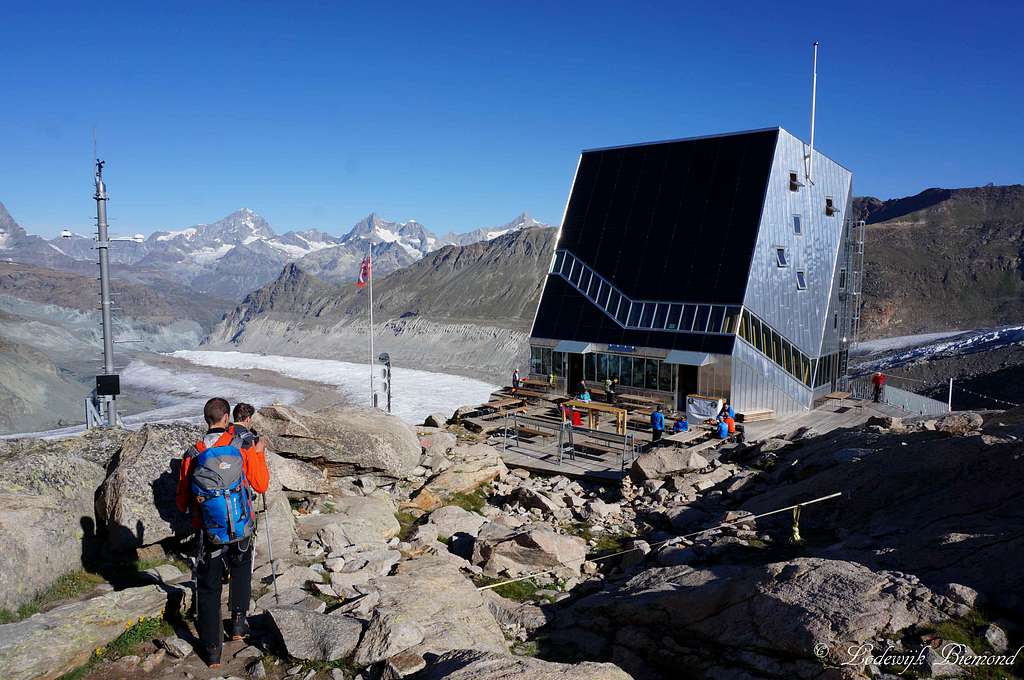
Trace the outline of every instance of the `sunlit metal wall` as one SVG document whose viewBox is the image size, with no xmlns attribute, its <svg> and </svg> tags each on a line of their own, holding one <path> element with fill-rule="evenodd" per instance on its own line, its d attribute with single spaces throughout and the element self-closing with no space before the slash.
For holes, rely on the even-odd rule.
<svg viewBox="0 0 1024 680">
<path fill-rule="evenodd" d="M 738 338 L 735 342 L 731 365 L 731 401 L 736 411 L 741 412 L 763 409 L 772 409 L 779 416 L 805 411 L 811 407 L 811 391 L 800 382 L 743 340 Z"/>
<path fill-rule="evenodd" d="M 817 358 L 820 354 L 837 261 L 843 234 L 843 227 L 852 179 L 850 171 L 815 151 L 812 183 L 807 181 L 804 170 L 805 143 L 782 129 L 779 134 L 757 240 L 751 264 L 744 305 L 774 328 L 808 356 Z M 778 267 L 775 253 L 778 246 L 786 249 L 788 266 Z M 790 172 L 795 172 L 801 185 L 795 192 L 790 189 Z M 798 290 L 797 270 L 806 274 L 806 290 Z M 837 208 L 835 215 L 826 215 L 826 200 L 829 196 Z M 794 225 L 794 216 L 799 216 L 801 233 L 797 234 Z"/>
</svg>

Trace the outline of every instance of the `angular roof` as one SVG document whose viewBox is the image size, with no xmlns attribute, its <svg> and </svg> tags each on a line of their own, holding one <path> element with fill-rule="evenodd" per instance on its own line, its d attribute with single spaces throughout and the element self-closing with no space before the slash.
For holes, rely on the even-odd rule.
<svg viewBox="0 0 1024 680">
<path fill-rule="evenodd" d="M 569 251 L 633 300 L 727 304 L 742 305 L 779 131 L 778 127 L 742 133 L 583 151 L 556 249 Z M 621 329 L 575 289 L 549 275 L 534 327 L 533 336 L 711 351 L 715 349 L 671 333 L 653 333 L 676 338 L 644 338 L 653 342 L 641 342 L 637 332 Z M 602 330 L 599 337 L 581 332 L 583 327 Z M 621 339 L 603 339 L 622 332 Z M 721 345 L 721 338 L 710 344 Z"/>
</svg>

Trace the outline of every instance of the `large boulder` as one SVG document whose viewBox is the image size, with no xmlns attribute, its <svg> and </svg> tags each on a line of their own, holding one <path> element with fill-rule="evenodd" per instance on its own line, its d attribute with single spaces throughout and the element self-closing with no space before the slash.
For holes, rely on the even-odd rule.
<svg viewBox="0 0 1024 680">
<path fill-rule="evenodd" d="M 375 409 L 355 407 L 332 408 L 312 413 L 294 407 L 274 405 L 261 408 L 254 417 L 253 424 L 267 443 L 267 448 L 286 458 L 295 458 L 313 463 L 325 469 L 332 476 L 345 476 L 367 472 L 402 479 L 418 465 L 421 453 L 420 444 L 413 431 L 398 418 Z"/>
<path fill-rule="evenodd" d="M 575 664 L 565 664 L 546 661 L 540 659 L 475 650 L 459 650 L 444 654 L 432 660 L 428 667 L 413 676 L 417 680 L 631 680 L 631 676 L 613 664 L 607 663 L 584 662 Z"/>
<path fill-rule="evenodd" d="M 432 512 L 429 517 L 429 523 L 435 525 L 439 536 L 450 537 L 461 533 L 476 536 L 480 529 L 487 521 L 484 517 L 474 512 L 469 511 L 457 506 L 444 506 Z"/>
<path fill-rule="evenodd" d="M 586 542 L 579 537 L 556 533 L 544 525 L 527 525 L 514 530 L 495 523 L 484 526 L 473 544 L 472 563 L 482 567 L 485 573 L 492 576 L 503 575 L 513 577 L 549 569 L 562 576 L 578 576 L 586 555 Z"/>
<path fill-rule="evenodd" d="M 69 603 L 19 622 L 0 626 L 0 666 L 4 680 L 52 680 L 84 664 L 96 648 L 104 646 L 124 631 L 126 625 L 136 621 L 141 617 L 160 616 L 169 605 L 172 609 L 180 605 L 184 592 L 177 588 L 163 583 L 107 593 L 87 600 Z"/>
<path fill-rule="evenodd" d="M 68 453 L 66 442 L 38 442 L 29 449 L 4 449 L 0 456 L 0 546 L 0 607 L 13 609 L 47 586 L 60 575 L 80 568 L 91 559 L 91 551 L 96 547 L 93 499 L 96 486 L 102 481 L 105 471 L 98 464 Z"/>
<path fill-rule="evenodd" d="M 890 638 L 909 627 L 937 622 L 945 618 L 941 608 L 944 598 L 938 597 L 914 577 L 892 572 L 877 572 L 857 563 L 817 558 L 800 558 L 787 562 L 748 566 L 719 566 L 703 569 L 681 566 L 646 570 L 617 588 L 583 598 L 559 615 L 554 642 L 576 646 L 597 644 L 605 649 L 588 649 L 593 654 L 614 654 L 616 649 L 627 649 L 636 666 L 624 665 L 627 671 L 636 672 L 645 665 L 667 674 L 700 657 L 705 644 L 715 644 L 717 661 L 705 656 L 703 663 L 718 663 L 728 659 L 747 659 L 748 664 L 759 659 L 785 660 L 774 675 L 781 677 L 819 676 L 822 659 L 815 657 L 815 643 L 827 642 L 831 663 L 842 664 L 857 646 L 882 636 Z M 695 673 L 710 671 L 706 667 L 693 669 Z"/>
<path fill-rule="evenodd" d="M 373 578 L 369 584 L 378 591 L 380 599 L 354 657 L 356 665 L 367 665 L 388 659 L 404 652 L 421 655 L 429 653 L 439 654 L 456 649 L 473 649 L 505 654 L 507 650 L 501 629 L 490 613 L 487 603 L 471 582 L 460 573 L 459 569 L 441 557 L 434 556 L 400 562 L 395 575 Z"/>
<path fill-rule="evenodd" d="M 356 619 L 341 614 L 326 614 L 294 606 L 274 607 L 266 609 L 277 629 L 288 654 L 295 659 L 325 661 L 333 661 L 347 657 L 356 649 L 363 631 L 363 624 Z"/>
<path fill-rule="evenodd" d="M 199 426 L 181 423 L 168 424 L 146 425 L 129 436 L 111 462 L 108 476 L 99 487 L 96 500 L 97 518 L 106 530 L 108 543 L 115 550 L 128 550 L 155 543 L 175 535 L 187 534 L 191 529 L 190 518 L 176 509 L 175 496 L 182 454 L 205 434 Z"/>
<path fill-rule="evenodd" d="M 299 534 L 307 538 L 317 538 L 326 546 L 336 553 L 348 545 L 367 543 L 381 543 L 397 535 L 401 528 L 395 516 L 396 507 L 389 499 L 375 496 L 338 497 L 335 502 L 335 512 L 324 514 L 301 517 L 298 522 Z"/>
<path fill-rule="evenodd" d="M 634 462 L 629 475 L 638 484 L 651 479 L 660 479 L 678 474 L 700 470 L 708 466 L 708 461 L 698 453 L 686 449 L 659 448 L 640 455 Z"/>
<path fill-rule="evenodd" d="M 982 416 L 973 412 L 959 412 L 945 415 L 938 419 L 935 424 L 935 430 L 954 436 L 967 434 L 981 430 L 984 423 Z"/>
</svg>

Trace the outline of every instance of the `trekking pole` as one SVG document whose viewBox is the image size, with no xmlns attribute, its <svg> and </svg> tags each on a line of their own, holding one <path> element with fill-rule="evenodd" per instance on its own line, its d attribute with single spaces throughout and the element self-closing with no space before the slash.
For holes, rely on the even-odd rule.
<svg viewBox="0 0 1024 680">
<path fill-rule="evenodd" d="M 280 604 L 277 584 L 276 583 L 276 568 L 274 561 L 272 549 L 271 526 L 269 518 L 265 493 L 261 494 L 263 499 L 264 511 L 263 510 L 266 523 L 266 532 L 268 548 L 268 557 L 270 561 L 273 583 L 275 599 L 276 604 Z"/>
</svg>

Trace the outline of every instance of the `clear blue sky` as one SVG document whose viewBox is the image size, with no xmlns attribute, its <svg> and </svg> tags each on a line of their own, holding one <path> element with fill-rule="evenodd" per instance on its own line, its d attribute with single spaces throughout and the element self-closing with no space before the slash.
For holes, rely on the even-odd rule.
<svg viewBox="0 0 1024 680">
<path fill-rule="evenodd" d="M 316 226 L 338 234 L 371 210 L 393 219 L 415 218 L 437 231 L 462 231 L 507 220 L 523 209 L 552 224 L 560 220 L 578 154 L 582 148 L 780 125 L 805 138 L 808 130 L 810 42 L 820 39 L 818 148 L 855 171 L 855 193 L 891 198 L 931 188 L 1024 182 L 1024 50 L 1021 46 L 1024 2 L 763 3 L 764 9 L 725 8 L 754 3 L 537 2 L 396 3 L 264 2 L 163 3 L 106 1 L 89 3 L 6 3 L 0 25 L 0 200 L 28 230 L 53 235 L 64 225 L 87 231 L 92 213 L 90 156 L 93 125 L 98 128 L 101 154 L 107 161 L 114 228 L 135 232 L 209 222 L 245 205 L 265 215 L 278 231 Z"/>
</svg>

